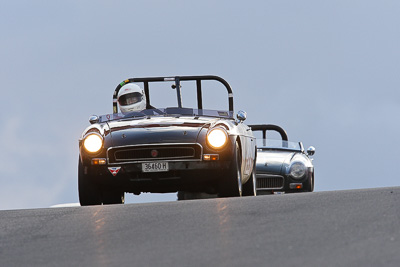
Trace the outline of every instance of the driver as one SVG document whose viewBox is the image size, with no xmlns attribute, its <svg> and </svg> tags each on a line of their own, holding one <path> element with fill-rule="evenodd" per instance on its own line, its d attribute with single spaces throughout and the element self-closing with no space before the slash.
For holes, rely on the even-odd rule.
<svg viewBox="0 0 400 267">
<path fill-rule="evenodd" d="M 138 85 L 130 83 L 125 85 L 119 90 L 117 100 L 119 104 L 121 112 L 124 114 L 131 112 L 135 112 L 133 111 L 139 112 L 145 109 L 146 109 L 146 97 L 143 89 L 141 89 Z"/>
</svg>

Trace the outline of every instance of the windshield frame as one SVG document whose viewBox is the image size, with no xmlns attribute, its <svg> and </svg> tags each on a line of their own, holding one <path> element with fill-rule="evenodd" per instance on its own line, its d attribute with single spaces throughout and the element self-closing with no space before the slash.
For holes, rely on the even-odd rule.
<svg viewBox="0 0 400 267">
<path fill-rule="evenodd" d="M 99 116 L 99 123 L 118 120 L 126 120 L 147 118 L 154 117 L 201 117 L 221 118 L 226 119 L 234 120 L 233 112 L 229 111 L 220 110 L 200 109 L 185 108 L 171 107 L 166 108 L 158 108 L 146 109 L 141 111 L 126 113 L 127 114 L 119 113 L 107 114 Z"/>
<path fill-rule="evenodd" d="M 286 151 L 299 152 L 304 152 L 304 148 L 302 142 L 295 142 L 283 140 L 275 139 L 258 139 L 256 140 L 257 146 L 257 150 L 261 151 L 268 150 Z M 268 146 L 267 143 L 268 141 L 274 143 L 274 145 L 272 145 Z M 282 144 L 280 146 L 275 144 L 280 144 L 278 143 Z M 260 142 L 262 142 L 262 144 L 260 147 Z"/>
</svg>

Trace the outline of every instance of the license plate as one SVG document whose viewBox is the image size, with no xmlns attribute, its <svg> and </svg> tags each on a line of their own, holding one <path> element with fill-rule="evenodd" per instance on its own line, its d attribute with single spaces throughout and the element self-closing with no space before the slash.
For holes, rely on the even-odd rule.
<svg viewBox="0 0 400 267">
<path fill-rule="evenodd" d="M 165 172 L 169 170 L 169 167 L 168 162 L 153 162 L 149 163 L 142 163 L 142 171 L 145 172 Z"/>
</svg>

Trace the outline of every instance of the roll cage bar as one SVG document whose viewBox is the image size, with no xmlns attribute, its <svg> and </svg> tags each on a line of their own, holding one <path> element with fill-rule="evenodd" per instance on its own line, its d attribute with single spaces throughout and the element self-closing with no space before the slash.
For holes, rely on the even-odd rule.
<svg viewBox="0 0 400 267">
<path fill-rule="evenodd" d="M 262 131 L 263 137 L 264 146 L 265 144 L 267 135 L 266 134 L 267 131 L 275 131 L 277 132 L 281 135 L 282 141 L 288 141 L 288 136 L 285 130 L 279 126 L 270 124 L 261 124 L 259 125 L 248 125 L 252 130 L 253 131 Z M 283 142 L 283 146 L 287 146 L 288 145 Z"/>
<path fill-rule="evenodd" d="M 252 131 L 262 131 L 263 135 L 263 139 L 266 139 L 266 132 L 269 131 L 275 131 L 279 133 L 280 134 L 283 141 L 288 141 L 288 137 L 286 131 L 282 128 L 280 126 L 269 124 L 262 124 L 260 125 L 249 125 L 247 126 L 251 127 Z"/>
<path fill-rule="evenodd" d="M 144 85 L 144 89 L 146 97 L 146 109 L 153 108 L 150 103 L 149 87 L 149 83 L 154 82 L 169 82 L 174 80 L 175 84 L 171 86 L 176 90 L 178 104 L 178 108 L 182 108 L 182 99 L 180 83 L 182 81 L 196 81 L 197 93 L 197 99 L 198 109 L 203 109 L 202 94 L 202 81 L 209 80 L 214 80 L 219 82 L 223 84 L 228 91 L 228 95 L 229 111 L 233 113 L 233 93 L 231 88 L 229 84 L 225 80 L 218 76 L 208 75 L 204 75 L 202 76 L 184 76 L 162 77 L 133 78 L 125 80 L 118 85 L 115 90 L 113 96 L 113 113 L 118 113 L 118 106 L 117 97 L 120 90 L 122 86 L 129 83 L 142 82 Z"/>
</svg>

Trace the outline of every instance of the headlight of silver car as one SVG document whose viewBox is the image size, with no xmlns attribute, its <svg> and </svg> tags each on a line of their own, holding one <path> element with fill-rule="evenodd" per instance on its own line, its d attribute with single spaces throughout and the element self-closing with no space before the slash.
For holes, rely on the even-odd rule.
<svg viewBox="0 0 400 267">
<path fill-rule="evenodd" d="M 215 128 L 208 132 L 207 137 L 207 141 L 210 146 L 215 149 L 220 149 L 225 146 L 228 140 L 228 135 L 226 131 L 222 128 Z"/>
<path fill-rule="evenodd" d="M 99 151 L 102 147 L 103 145 L 103 141 L 102 137 L 98 134 L 93 133 L 88 135 L 87 135 L 84 140 L 83 145 L 87 152 L 88 151 L 90 153 L 95 153 Z"/>
<path fill-rule="evenodd" d="M 300 162 L 294 162 L 290 167 L 290 174 L 293 178 L 298 179 L 302 178 L 305 175 L 306 171 L 306 167 L 304 163 Z"/>
</svg>

